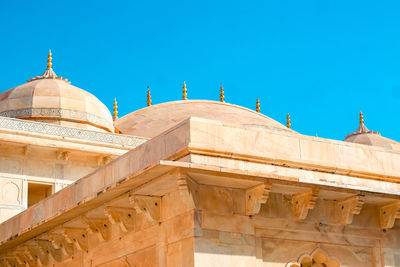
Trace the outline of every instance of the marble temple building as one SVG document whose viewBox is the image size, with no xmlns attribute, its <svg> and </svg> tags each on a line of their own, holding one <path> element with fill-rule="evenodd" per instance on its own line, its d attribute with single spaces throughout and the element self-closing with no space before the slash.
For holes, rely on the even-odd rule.
<svg viewBox="0 0 400 267">
<path fill-rule="evenodd" d="M 289 115 L 285 126 L 261 113 L 258 99 L 255 111 L 225 102 L 223 86 L 220 90 L 220 101 L 188 100 L 188 91 L 184 82 L 182 100 L 152 105 L 150 91 L 147 96 L 147 107 L 118 118 L 116 100 L 112 116 L 105 105 L 90 93 L 72 85 L 68 80 L 56 75 L 52 67 L 52 56 L 49 52 L 46 71 L 21 85 L 0 93 L 0 266 L 126 267 L 131 266 L 200 267 L 389 267 L 400 266 L 400 143 L 367 129 L 361 112 L 359 126 L 342 141 L 304 135 L 291 129 Z"/>
</svg>

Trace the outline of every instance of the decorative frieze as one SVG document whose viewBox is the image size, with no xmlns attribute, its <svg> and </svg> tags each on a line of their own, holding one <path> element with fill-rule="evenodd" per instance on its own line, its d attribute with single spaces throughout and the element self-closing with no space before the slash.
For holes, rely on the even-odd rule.
<svg viewBox="0 0 400 267">
<path fill-rule="evenodd" d="M 40 134 L 52 135 L 58 137 L 67 138 L 71 138 L 103 143 L 112 144 L 131 147 L 135 147 L 147 141 L 147 139 L 138 137 L 119 134 L 116 134 L 101 132 L 61 126 L 47 123 L 23 120 L 4 117 L 0 117 L 0 128 L 6 129 L 26 132 Z M 26 152 L 27 154 L 29 151 L 29 147 L 27 147 Z"/>
<path fill-rule="evenodd" d="M 12 118 L 21 118 L 30 117 L 41 118 L 39 117 L 52 118 L 61 120 L 63 119 L 79 121 L 86 121 L 92 124 L 107 128 L 113 128 L 113 125 L 108 121 L 104 119 L 93 114 L 81 111 L 65 109 L 57 108 L 24 108 L 26 109 L 8 110 L 0 112 L 0 116 Z"/>
</svg>

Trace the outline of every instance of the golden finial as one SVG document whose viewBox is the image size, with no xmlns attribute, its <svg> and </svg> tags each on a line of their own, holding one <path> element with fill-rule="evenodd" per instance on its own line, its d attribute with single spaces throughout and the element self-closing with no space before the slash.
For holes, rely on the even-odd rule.
<svg viewBox="0 0 400 267">
<path fill-rule="evenodd" d="M 49 49 L 48 57 L 47 62 L 47 69 L 51 69 L 52 67 L 52 56 L 51 49 Z"/>
<path fill-rule="evenodd" d="M 61 77 L 56 75 L 52 68 L 52 54 L 50 49 L 49 48 L 47 63 L 47 67 L 43 74 L 40 76 L 36 76 L 27 81 L 29 82 L 40 79 L 57 79 L 62 80 L 68 83 L 71 83 L 67 80 L 69 79 L 64 79 Z"/>
<path fill-rule="evenodd" d="M 151 87 L 147 86 L 147 106 L 151 106 L 152 105 L 152 101 L 151 97 L 150 88 Z"/>
<path fill-rule="evenodd" d="M 221 82 L 220 93 L 220 100 L 221 102 L 225 102 L 224 99 L 225 99 L 224 94 L 224 89 L 222 84 Z"/>
<path fill-rule="evenodd" d="M 287 125 L 286 123 L 287 128 L 291 128 L 291 119 L 289 113 L 287 113 Z"/>
<path fill-rule="evenodd" d="M 116 98 L 114 98 L 113 109 L 113 120 L 116 120 L 118 117 L 118 108 Z"/>
<path fill-rule="evenodd" d="M 187 100 L 187 90 L 185 81 L 184 80 L 183 87 L 183 100 Z"/>
<path fill-rule="evenodd" d="M 359 119 L 360 125 L 364 123 L 363 114 L 361 110 L 360 111 Z"/>
<path fill-rule="evenodd" d="M 257 96 L 256 105 L 256 112 L 260 112 L 260 102 L 258 97 Z"/>
</svg>

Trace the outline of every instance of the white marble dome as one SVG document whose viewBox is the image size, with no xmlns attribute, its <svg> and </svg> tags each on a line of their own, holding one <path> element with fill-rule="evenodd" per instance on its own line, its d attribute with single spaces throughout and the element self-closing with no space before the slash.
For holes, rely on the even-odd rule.
<svg viewBox="0 0 400 267">
<path fill-rule="evenodd" d="M 400 143 L 391 139 L 381 136 L 381 134 L 370 130 L 365 126 L 362 112 L 360 112 L 360 124 L 355 132 L 351 133 L 352 134 L 347 135 L 344 141 L 348 142 L 361 144 L 375 146 L 384 147 L 389 149 L 400 150 Z"/>
<path fill-rule="evenodd" d="M 133 135 L 148 138 L 152 138 L 167 130 L 176 124 L 191 116 L 213 120 L 217 120 L 226 123 L 243 125 L 249 127 L 263 127 L 272 128 L 281 131 L 295 133 L 294 131 L 274 120 L 258 112 L 239 106 L 222 102 L 203 100 L 183 100 L 163 103 L 149 106 L 145 108 L 135 111 L 120 118 L 115 121 L 115 127 L 123 134 Z"/>
<path fill-rule="evenodd" d="M 100 131 L 114 132 L 113 120 L 109 111 L 105 105 L 96 97 L 88 92 L 70 84 L 67 80 L 57 76 L 52 69 L 51 54 L 49 52 L 47 69 L 43 75 L 32 78 L 26 83 L 8 90 L 0 93 L 0 116 L 1 116 L 52 123 L 64 126 Z"/>
</svg>

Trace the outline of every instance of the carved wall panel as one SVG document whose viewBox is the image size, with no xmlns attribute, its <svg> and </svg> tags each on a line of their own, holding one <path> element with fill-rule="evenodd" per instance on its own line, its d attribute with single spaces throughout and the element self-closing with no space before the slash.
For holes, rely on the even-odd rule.
<svg viewBox="0 0 400 267">
<path fill-rule="evenodd" d="M 261 244 L 262 258 L 262 267 L 267 266 L 304 267 L 322 266 L 333 267 L 352 267 L 356 266 L 371 267 L 376 267 L 376 262 L 375 257 L 376 249 L 372 247 L 354 246 L 343 244 L 326 243 L 307 241 L 272 238 L 262 238 Z"/>
<path fill-rule="evenodd" d="M 21 160 L 17 159 L 12 159 L 8 157 L 0 157 L 0 172 L 6 173 L 17 174 L 22 174 L 23 165 Z"/>
</svg>

